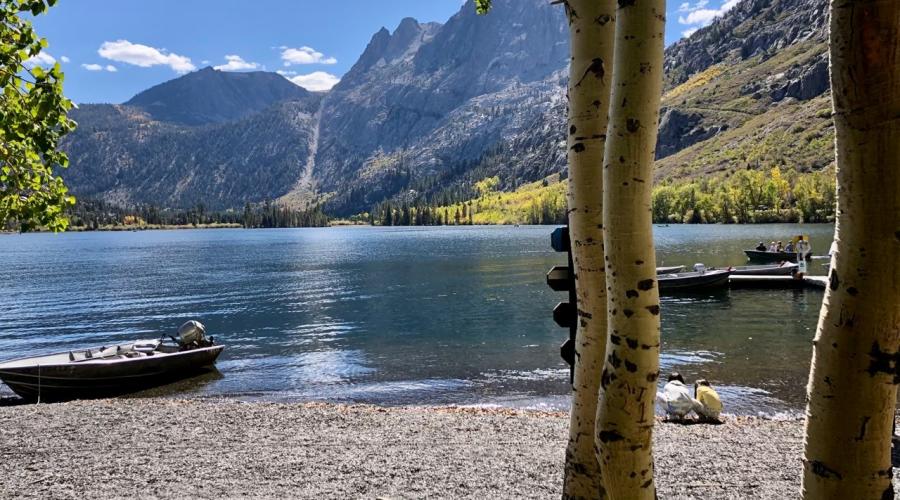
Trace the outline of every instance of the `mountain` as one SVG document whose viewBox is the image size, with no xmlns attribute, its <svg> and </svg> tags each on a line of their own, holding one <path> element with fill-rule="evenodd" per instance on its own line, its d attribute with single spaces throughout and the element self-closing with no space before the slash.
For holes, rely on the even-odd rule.
<svg viewBox="0 0 900 500">
<path fill-rule="evenodd" d="M 76 131 L 65 138 L 62 145 L 71 158 L 71 167 L 63 174 L 72 191 L 81 197 L 98 198 L 121 204 L 149 203 L 167 207 L 188 207 L 202 202 L 212 208 L 231 208 L 280 196 L 306 173 L 314 148 L 321 95 L 306 91 L 274 73 L 226 73 L 207 68 L 155 87 L 139 94 L 123 105 L 86 104 L 71 112 L 71 117 L 80 124 Z"/>
<path fill-rule="evenodd" d="M 374 203 L 401 191 L 417 196 L 428 195 L 454 182 L 489 152 L 511 144 L 540 124 L 549 107 L 561 97 L 562 72 L 569 62 L 568 29 L 563 10 L 543 0 L 505 0 L 496 2 L 490 16 L 477 16 L 471 0 L 444 25 L 420 24 L 412 19 L 404 19 L 393 34 L 383 29 L 375 34 L 359 60 L 323 101 L 319 149 L 314 173 L 321 191 L 330 195 L 330 209 L 342 215 L 367 209 Z M 519 164 L 509 179 L 518 178 L 522 172 L 553 170 L 530 164 Z M 537 160 L 546 165 L 556 165 L 558 158 L 553 147 L 552 157 Z M 546 150 L 546 144 L 527 145 Z"/>
<path fill-rule="evenodd" d="M 64 174 L 75 194 L 124 203 L 150 203 L 182 208 L 199 202 L 222 209 L 272 199 L 295 207 L 325 201 L 328 212 L 342 216 L 364 212 L 383 200 L 452 203 L 475 195 L 474 183 L 497 175 L 501 191 L 566 172 L 565 136 L 568 29 L 563 9 L 543 0 L 495 0 L 491 14 L 478 17 L 470 0 L 444 25 L 404 19 L 393 32 L 383 28 L 375 33 L 357 62 L 328 94 L 309 93 L 274 73 L 225 73 L 206 68 L 142 92 L 123 105 L 84 105 L 72 114 L 81 127 L 64 142 L 73 166 Z M 725 15 L 665 50 L 666 73 L 657 156 L 657 180 L 671 182 L 781 165 L 803 172 L 821 170 L 833 161 L 827 58 L 827 0 L 744 0 Z"/>
<path fill-rule="evenodd" d="M 236 73 L 218 71 L 209 67 L 153 87 L 138 94 L 124 104 L 141 109 L 156 121 L 175 123 L 186 125 L 200 125 L 233 121 L 262 111 L 281 101 L 300 101 L 312 99 L 311 93 L 287 80 L 278 74 L 262 72 Z"/>
<path fill-rule="evenodd" d="M 802 172 L 822 169 L 833 162 L 833 129 L 829 88 L 827 34 L 827 0 L 744 0 L 721 18 L 691 36 L 669 47 L 666 52 L 666 91 L 663 97 L 657 167 L 657 179 L 693 178 L 721 172 L 727 174 L 741 168 L 789 167 Z"/>
</svg>

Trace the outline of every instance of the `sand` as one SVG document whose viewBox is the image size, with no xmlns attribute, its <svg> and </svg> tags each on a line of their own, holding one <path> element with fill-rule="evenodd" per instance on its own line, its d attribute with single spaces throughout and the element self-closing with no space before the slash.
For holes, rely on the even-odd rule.
<svg viewBox="0 0 900 500">
<path fill-rule="evenodd" d="M 223 498 L 243 497 L 342 498 L 559 498 L 568 420 L 564 414 L 502 409 L 352 406 L 311 403 L 284 404 L 211 399 L 189 400 L 148 398 L 83 401 L 59 404 L 0 406 L 0 498 L 164 497 Z M 802 422 L 733 417 L 721 426 L 660 423 L 654 434 L 659 498 L 796 498 L 801 474 Z"/>
</svg>

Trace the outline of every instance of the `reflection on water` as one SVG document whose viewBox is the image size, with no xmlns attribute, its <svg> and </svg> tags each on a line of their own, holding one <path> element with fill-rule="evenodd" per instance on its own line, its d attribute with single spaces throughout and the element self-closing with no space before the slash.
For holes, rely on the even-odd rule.
<svg viewBox="0 0 900 500">
<path fill-rule="evenodd" d="M 567 408 L 568 373 L 557 352 L 566 332 L 553 324 L 550 311 L 565 295 L 553 292 L 544 283 L 545 270 L 565 259 L 549 250 L 550 227 L 463 228 L 342 228 L 290 230 L 231 230 L 0 236 L 0 284 L 0 359 L 170 334 L 186 319 L 199 318 L 226 348 L 217 365 L 220 373 L 156 389 L 149 394 L 232 395 L 253 399 L 360 401 L 387 404 L 496 404 L 550 408 Z M 712 294 L 683 294 L 663 298 L 663 369 L 683 371 L 690 380 L 702 374 L 720 387 L 729 409 L 743 413 L 797 409 L 802 403 L 813 332 L 823 293 L 813 290 L 738 290 Z M 660 264 L 727 266 L 746 262 L 741 248 L 799 233 L 812 234 L 814 250 L 829 248 L 832 226 L 763 226 L 673 226 L 655 229 Z M 0 385 L 0 397 L 9 391 Z"/>
</svg>

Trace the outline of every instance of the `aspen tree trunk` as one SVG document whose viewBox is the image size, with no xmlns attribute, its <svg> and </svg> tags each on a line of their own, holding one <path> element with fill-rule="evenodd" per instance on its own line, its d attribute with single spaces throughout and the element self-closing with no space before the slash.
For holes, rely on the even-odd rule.
<svg viewBox="0 0 900 500">
<path fill-rule="evenodd" d="M 570 234 L 574 264 L 579 322 L 575 346 L 575 360 L 569 440 L 566 455 L 563 499 L 590 499 L 605 498 L 602 477 L 594 446 L 594 431 L 600 381 L 606 349 L 607 333 L 606 282 L 602 227 L 603 159 L 607 131 L 615 25 L 615 0 L 568 0 L 565 5 L 569 23 L 572 54 L 568 88 L 568 156 L 569 172 L 568 201 Z"/>
<path fill-rule="evenodd" d="M 900 2 L 893 0 L 831 0 L 831 80 L 835 120 L 838 194 L 838 217 L 836 231 L 836 252 L 832 257 L 830 279 L 816 333 L 808 391 L 803 496 L 810 499 L 844 499 L 893 498 L 890 440 L 900 370 L 900 195 Z"/>
<path fill-rule="evenodd" d="M 607 262 L 608 306 L 608 333 L 607 356 L 601 380 L 601 391 L 596 430 L 596 443 L 607 494 L 613 499 L 655 499 L 655 492 L 651 436 L 654 423 L 656 384 L 659 375 L 660 311 L 651 215 L 651 188 L 662 85 L 665 18 L 665 0 L 619 0 L 616 15 L 615 52 L 609 125 L 604 164 L 604 238 Z"/>
</svg>

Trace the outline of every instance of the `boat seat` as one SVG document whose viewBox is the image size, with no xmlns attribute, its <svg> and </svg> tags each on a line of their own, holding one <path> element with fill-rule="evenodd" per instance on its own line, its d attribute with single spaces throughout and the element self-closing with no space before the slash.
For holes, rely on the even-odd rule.
<svg viewBox="0 0 900 500">
<path fill-rule="evenodd" d="M 153 352 L 161 345 L 161 341 L 157 339 L 151 340 L 142 340 L 136 341 L 133 345 L 133 350 L 140 353 L 148 354 Z"/>
</svg>

